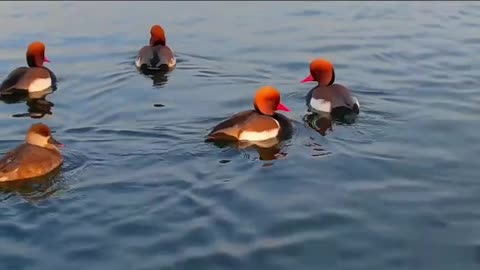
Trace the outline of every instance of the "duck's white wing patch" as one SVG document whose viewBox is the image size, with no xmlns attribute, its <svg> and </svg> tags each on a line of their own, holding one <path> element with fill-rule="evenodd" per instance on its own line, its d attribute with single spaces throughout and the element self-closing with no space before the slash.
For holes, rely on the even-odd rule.
<svg viewBox="0 0 480 270">
<path fill-rule="evenodd" d="M 176 59 L 174 56 L 169 60 L 168 65 L 170 68 L 175 66 L 176 64 Z"/>
<path fill-rule="evenodd" d="M 152 70 L 163 69 L 162 65 L 166 65 L 170 68 L 176 65 L 176 60 L 172 51 L 168 46 L 162 46 L 160 45 L 155 47 L 145 46 L 140 50 L 136 59 L 135 64 L 137 68 L 141 68 L 141 66 L 146 64 L 148 69 Z"/>
<path fill-rule="evenodd" d="M 242 131 L 239 135 L 238 140 L 243 141 L 262 141 L 271 139 L 276 137 L 277 136 L 280 129 L 280 125 L 276 119 L 275 122 L 277 126 L 277 127 L 273 129 L 261 131 L 260 132 L 254 131 Z"/>
<path fill-rule="evenodd" d="M 141 60 L 141 59 L 138 55 L 135 61 L 135 64 L 137 68 L 140 68 L 142 63 Z"/>
<path fill-rule="evenodd" d="M 167 46 L 157 46 L 156 49 L 158 56 L 159 57 L 158 62 L 156 65 L 156 67 L 158 67 L 162 65 L 166 65 L 170 68 L 174 66 L 175 66 L 176 62 L 173 51 Z"/>
<path fill-rule="evenodd" d="M 139 68 L 144 64 L 147 64 L 147 66 L 150 66 L 150 62 L 153 56 L 153 51 L 151 47 L 147 45 L 141 48 L 138 53 L 135 62 L 136 67 Z"/>
<path fill-rule="evenodd" d="M 167 45 L 166 48 L 168 48 L 169 52 L 168 60 L 168 64 L 169 68 L 171 68 L 175 66 L 176 64 L 176 59 L 174 51 L 169 47 Z"/>
<path fill-rule="evenodd" d="M 29 85 L 28 90 L 30 92 L 34 92 L 43 91 L 51 87 L 52 83 L 51 78 L 49 77 L 47 78 L 39 78 L 33 79 Z"/>
<path fill-rule="evenodd" d="M 352 98 L 355 104 L 357 104 L 358 108 L 360 109 L 360 105 L 358 99 L 356 97 L 352 96 Z"/>
<path fill-rule="evenodd" d="M 136 59 L 135 64 L 137 68 L 141 68 L 141 66 L 145 64 L 149 67 L 151 66 L 151 62 L 150 64 L 151 59 L 150 55 L 139 55 Z"/>
<path fill-rule="evenodd" d="M 322 112 L 329 113 L 331 112 L 331 102 L 328 101 L 323 99 L 317 99 L 311 98 L 310 101 L 310 105 L 314 110 Z"/>
</svg>

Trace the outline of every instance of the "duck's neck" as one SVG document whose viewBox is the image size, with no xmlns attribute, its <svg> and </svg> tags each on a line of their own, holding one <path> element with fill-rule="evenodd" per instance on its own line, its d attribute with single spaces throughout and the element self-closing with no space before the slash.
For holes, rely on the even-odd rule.
<svg viewBox="0 0 480 270">
<path fill-rule="evenodd" d="M 153 47 L 161 45 L 164 46 L 166 46 L 166 42 L 162 40 L 157 40 L 153 42 L 152 42 L 151 46 Z"/>
<path fill-rule="evenodd" d="M 332 73 L 332 77 L 330 81 L 327 86 L 330 86 L 334 84 L 335 80 L 335 72 L 333 69 Z"/>
<path fill-rule="evenodd" d="M 39 67 L 36 62 L 36 60 L 34 56 L 27 56 L 26 61 L 27 59 L 27 63 L 29 67 Z"/>
<path fill-rule="evenodd" d="M 263 114 L 259 109 L 257 105 L 255 103 L 254 108 L 254 109 L 258 114 L 262 114 L 263 116 Z"/>
<path fill-rule="evenodd" d="M 273 114 L 268 114 L 264 113 L 261 111 L 260 110 L 256 104 L 254 106 L 254 110 L 259 114 L 269 116 L 274 116 L 275 114 L 275 112 L 271 113 Z"/>
</svg>

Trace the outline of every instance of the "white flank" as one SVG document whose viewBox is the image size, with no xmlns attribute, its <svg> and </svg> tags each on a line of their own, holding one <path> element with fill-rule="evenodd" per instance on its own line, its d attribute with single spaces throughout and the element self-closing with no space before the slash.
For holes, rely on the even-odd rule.
<svg viewBox="0 0 480 270">
<path fill-rule="evenodd" d="M 137 57 L 135 63 L 136 67 L 139 68 L 140 68 L 142 63 L 141 64 L 140 57 Z"/>
<path fill-rule="evenodd" d="M 357 98 L 352 96 L 352 99 L 355 101 L 353 102 L 357 104 L 359 109 L 360 109 L 360 105 L 358 99 Z"/>
<path fill-rule="evenodd" d="M 244 141 L 262 141 L 270 139 L 276 137 L 278 134 L 279 129 L 278 128 L 276 129 L 268 130 L 260 132 L 246 131 L 241 132 L 239 138 L 239 140 Z"/>
<path fill-rule="evenodd" d="M 172 57 L 169 62 L 168 65 L 170 68 L 176 65 L 176 58 L 174 57 Z"/>
<path fill-rule="evenodd" d="M 168 67 L 171 68 L 175 66 L 176 64 L 176 60 L 175 55 L 173 51 L 169 46 L 165 46 L 163 51 L 162 49 L 161 51 L 162 59 L 166 59 L 165 60 L 161 62 L 166 62 L 163 64 L 167 64 Z"/>
<path fill-rule="evenodd" d="M 327 101 L 323 99 L 317 99 L 311 98 L 310 102 L 310 106 L 315 110 L 322 112 L 330 113 L 331 111 L 331 102 Z"/>
<path fill-rule="evenodd" d="M 34 92 L 43 91 L 51 87 L 51 79 L 50 77 L 48 78 L 38 78 L 33 80 L 30 84 L 28 88 L 29 93 L 30 92 Z"/>
<path fill-rule="evenodd" d="M 248 131 L 242 131 L 240 134 L 238 139 L 241 141 L 262 141 L 274 138 L 277 136 L 280 128 L 280 125 L 277 120 L 274 120 L 277 126 L 277 128 L 268 130 L 260 131 L 262 132 Z"/>
</svg>

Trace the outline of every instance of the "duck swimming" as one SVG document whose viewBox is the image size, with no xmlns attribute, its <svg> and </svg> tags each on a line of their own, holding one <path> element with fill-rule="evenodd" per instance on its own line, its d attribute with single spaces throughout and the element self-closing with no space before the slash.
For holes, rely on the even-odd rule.
<svg viewBox="0 0 480 270">
<path fill-rule="evenodd" d="M 49 68 L 42 66 L 46 62 L 50 62 L 46 56 L 45 58 L 45 45 L 41 42 L 36 41 L 30 44 L 27 49 L 26 56 L 28 67 L 19 67 L 12 71 L 4 80 L 0 86 L 0 96 L 7 96 L 17 94 L 25 94 L 43 91 L 56 86 L 57 79 L 54 73 Z"/>
<path fill-rule="evenodd" d="M 276 112 L 278 110 L 289 112 L 291 110 L 280 102 L 280 94 L 278 90 L 272 86 L 265 86 L 257 90 L 254 100 L 254 109 L 241 112 L 236 114 L 220 123 L 208 134 L 207 141 L 238 141 L 259 142 L 273 139 L 278 140 L 283 140 L 291 137 L 293 130 L 292 124 L 288 118 Z"/>
<path fill-rule="evenodd" d="M 309 91 L 306 97 L 306 104 L 311 111 L 319 113 L 327 113 L 336 118 L 343 118 L 348 114 L 356 116 L 360 111 L 360 105 L 357 99 L 353 97 L 350 89 L 340 84 L 334 84 L 335 80 L 335 73 L 333 64 L 327 60 L 320 58 L 313 60 L 310 64 L 310 75 L 301 81 L 301 83 L 316 81 L 318 85 Z"/>
<path fill-rule="evenodd" d="M 56 169 L 63 163 L 63 159 L 59 149 L 63 145 L 52 137 L 51 132 L 48 126 L 41 123 L 31 125 L 26 135 L 25 142 L 7 153 L 0 159 L 0 182 L 12 181 L 33 178 L 45 175 Z"/>
<path fill-rule="evenodd" d="M 175 67 L 176 63 L 176 59 L 172 50 L 166 44 L 166 38 L 165 33 L 163 29 L 160 25 L 152 25 L 150 32 L 151 37 L 150 38 L 149 45 L 142 47 L 139 51 L 136 59 L 135 64 L 137 68 L 143 71 L 167 71 Z"/>
</svg>

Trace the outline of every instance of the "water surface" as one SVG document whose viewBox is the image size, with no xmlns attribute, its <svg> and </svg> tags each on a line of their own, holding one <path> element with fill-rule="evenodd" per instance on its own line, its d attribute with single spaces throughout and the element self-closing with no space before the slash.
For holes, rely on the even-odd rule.
<svg viewBox="0 0 480 270">
<path fill-rule="evenodd" d="M 478 181 L 479 132 L 480 4 L 474 2 L 144 2 L 0 2 L 0 79 L 24 62 L 26 44 L 36 39 L 47 43 L 47 55 L 59 79 L 58 90 L 46 97 L 52 114 L 31 114 L 26 103 L 0 104 L 1 154 L 22 142 L 26 129 L 33 123 L 41 121 L 52 127 L 58 139 L 65 143 L 65 164 L 57 175 L 43 181 L 2 187 L 0 194 L 0 269 L 276 269 L 392 269 L 479 269 L 480 263 L 480 185 Z M 270 83 L 281 89 L 283 102 L 293 110 L 285 115 L 295 121 L 295 135 L 276 153 L 266 153 L 253 149 L 219 148 L 202 140 L 212 126 L 235 112 L 250 108 L 255 89 Z M 303 97 L 312 86 L 297 83 L 308 73 L 308 62 L 315 57 L 325 57 L 335 62 L 337 81 L 352 88 L 361 103 L 361 113 L 354 125 L 335 124 L 322 135 L 301 121 L 306 111 Z M 133 64 L 136 51 L 148 41 L 148 28 L 155 23 L 162 24 L 179 61 L 176 69 L 165 76 L 149 77 L 138 74 Z"/>
</svg>

